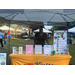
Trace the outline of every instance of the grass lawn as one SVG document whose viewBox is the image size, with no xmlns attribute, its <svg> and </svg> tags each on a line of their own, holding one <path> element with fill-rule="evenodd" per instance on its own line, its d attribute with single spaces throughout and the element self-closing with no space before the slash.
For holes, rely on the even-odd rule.
<svg viewBox="0 0 75 75">
<path fill-rule="evenodd" d="M 14 47 L 14 46 L 17 47 L 17 51 L 19 46 L 22 46 L 24 51 L 25 50 L 25 47 L 26 45 L 34 45 L 34 42 L 33 39 L 25 40 L 25 39 L 12 39 L 10 40 L 10 45 L 9 45 L 9 39 L 7 43 L 7 48 L 6 49 L 1 49 L 1 46 L 0 46 L 0 52 L 7 52 L 8 53 L 9 52 L 9 48 L 10 48 L 10 53 L 12 53 L 12 47 Z M 72 59 L 71 59 L 69 64 L 75 65 L 75 45 L 69 45 L 69 51 L 71 56 L 72 56 Z M 49 39 L 49 41 L 50 41 L 51 45 L 53 43 L 52 40 Z M 10 60 L 10 64 L 11 64 L 11 60 Z M 46 43 L 47 44 L 47 43 Z M 9 47 L 10 46 L 10 47 Z"/>
</svg>

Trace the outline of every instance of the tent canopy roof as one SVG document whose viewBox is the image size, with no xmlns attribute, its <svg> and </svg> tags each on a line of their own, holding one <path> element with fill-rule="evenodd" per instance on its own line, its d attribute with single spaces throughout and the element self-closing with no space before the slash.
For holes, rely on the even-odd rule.
<svg viewBox="0 0 75 75">
<path fill-rule="evenodd" d="M 10 23 L 15 24 L 29 24 L 27 25 L 31 24 L 36 25 L 34 24 L 41 25 L 43 25 L 40 23 L 45 23 L 49 22 L 54 23 L 52 22 L 57 23 L 63 22 L 62 23 L 66 22 L 70 22 L 75 21 L 75 12 L 74 14 L 75 10 L 73 9 L 0 9 L 0 21 L 3 21 L 8 23 L 10 22 L 7 20 L 11 20 L 11 22 Z"/>
</svg>

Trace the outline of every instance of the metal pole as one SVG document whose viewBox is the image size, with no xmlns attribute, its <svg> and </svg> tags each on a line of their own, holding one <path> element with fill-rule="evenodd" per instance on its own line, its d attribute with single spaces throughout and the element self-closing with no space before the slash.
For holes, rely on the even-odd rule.
<svg viewBox="0 0 75 75">
<path fill-rule="evenodd" d="M 50 18 L 49 23 L 51 21 L 56 14 L 56 13 Z"/>
<path fill-rule="evenodd" d="M 67 31 L 67 45 L 68 43 L 68 30 L 69 22 L 66 23 Z"/>
<path fill-rule="evenodd" d="M 7 58 L 7 65 L 9 65 L 9 62 L 10 58 L 9 60 L 10 48 L 10 38 L 8 39 L 9 41 L 9 48 Z M 10 34 L 10 19 L 9 21 L 9 36 Z"/>
<path fill-rule="evenodd" d="M 10 37 L 9 39 L 9 55 L 10 53 Z M 10 34 L 10 19 L 9 21 L 9 36 Z"/>
</svg>

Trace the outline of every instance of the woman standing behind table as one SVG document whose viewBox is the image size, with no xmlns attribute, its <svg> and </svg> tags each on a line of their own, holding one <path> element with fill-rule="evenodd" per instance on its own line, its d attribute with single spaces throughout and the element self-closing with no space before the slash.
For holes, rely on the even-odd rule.
<svg viewBox="0 0 75 75">
<path fill-rule="evenodd" d="M 35 34 L 34 43 L 34 47 L 36 43 L 36 45 L 42 45 L 42 48 L 45 44 L 45 39 L 48 44 L 49 46 L 50 44 L 48 40 L 47 35 L 46 33 L 43 33 L 43 27 L 41 26 L 38 33 Z"/>
<path fill-rule="evenodd" d="M 4 48 L 6 48 L 7 40 L 7 33 L 5 33 L 3 38 L 4 40 Z"/>
</svg>

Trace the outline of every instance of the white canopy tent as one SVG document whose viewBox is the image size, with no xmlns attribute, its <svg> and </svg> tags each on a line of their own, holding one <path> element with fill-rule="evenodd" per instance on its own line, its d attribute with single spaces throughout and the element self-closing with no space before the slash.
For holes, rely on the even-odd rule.
<svg viewBox="0 0 75 75">
<path fill-rule="evenodd" d="M 70 29 L 68 29 L 68 32 L 72 32 L 75 33 L 75 27 L 74 27 Z"/>
<path fill-rule="evenodd" d="M 48 33 L 52 33 L 52 32 L 43 28 L 43 32 Z M 39 32 L 39 29 L 33 31 L 35 32 L 33 33 L 38 32 Z"/>
<path fill-rule="evenodd" d="M 7 26 L 2 26 L 1 28 L 0 26 L 0 30 L 9 30 L 9 27 Z M 10 28 L 10 30 L 15 30 L 12 28 Z"/>
<path fill-rule="evenodd" d="M 23 33 L 21 32 L 23 31 L 18 29 L 17 28 L 15 33 L 15 30 L 14 28 L 11 28 L 8 26 L 2 26 L 1 28 L 0 26 L 0 30 L 8 31 L 10 29 L 10 33 L 13 34 L 14 33 L 15 34 L 17 32 Z M 13 31 L 13 32 L 12 33 L 12 31 Z"/>
</svg>

